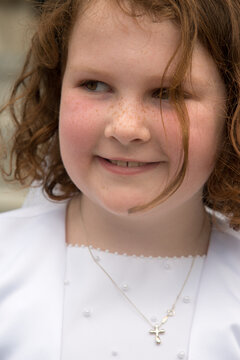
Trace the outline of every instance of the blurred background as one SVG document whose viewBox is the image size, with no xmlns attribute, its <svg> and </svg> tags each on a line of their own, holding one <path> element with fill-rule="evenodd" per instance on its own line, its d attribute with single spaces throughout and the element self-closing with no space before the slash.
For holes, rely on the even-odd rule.
<svg viewBox="0 0 240 360">
<path fill-rule="evenodd" d="M 7 101 L 11 89 L 16 78 L 21 70 L 31 39 L 38 17 L 38 8 L 43 2 L 43 0 L 34 0 L 34 5 L 32 0 L 0 0 L 0 107 Z M 4 180 L 0 173 L 0 212 L 6 211 L 21 207 L 28 193 L 28 189 L 23 189 L 18 185 L 10 185 L 4 181 Z M 8 151 L 11 145 L 11 123 L 7 112 L 0 115 L 0 126 L 2 134 L 8 141 Z"/>
</svg>

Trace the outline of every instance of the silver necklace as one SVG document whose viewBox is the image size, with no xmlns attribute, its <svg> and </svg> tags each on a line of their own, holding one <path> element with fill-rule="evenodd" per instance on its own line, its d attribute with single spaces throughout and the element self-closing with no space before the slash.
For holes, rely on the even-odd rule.
<svg viewBox="0 0 240 360">
<path fill-rule="evenodd" d="M 187 282 L 193 267 L 196 257 L 194 255 L 191 265 L 181 289 L 176 298 L 172 306 L 169 310 L 167 310 L 166 314 L 162 319 L 160 323 L 154 325 L 137 307 L 130 299 L 122 290 L 113 279 L 110 275 L 96 259 L 94 256 L 90 247 L 87 239 L 87 246 L 91 256 L 94 261 L 97 265 L 108 277 L 115 286 L 127 300 L 148 323 L 149 324 L 151 328 L 149 331 L 150 334 L 155 335 L 155 340 L 157 345 L 161 344 L 161 340 L 160 335 L 164 334 L 166 330 L 161 327 L 167 322 L 169 318 L 175 316 L 175 310 L 176 304 L 180 297 L 185 286 Z"/>
<path fill-rule="evenodd" d="M 81 216 L 83 225 L 86 236 L 87 247 L 92 258 L 95 263 L 107 276 L 113 284 L 120 292 L 142 317 L 150 326 L 149 334 L 154 335 L 155 335 L 155 341 L 157 345 L 161 345 L 161 340 L 160 335 L 165 334 L 166 330 L 161 327 L 167 322 L 169 318 L 175 316 L 176 312 L 175 313 L 175 308 L 178 301 L 189 278 L 197 255 L 195 255 L 192 260 L 191 265 L 183 284 L 172 306 L 169 310 L 167 310 L 166 314 L 159 323 L 158 323 L 154 325 L 141 311 L 132 301 L 122 290 L 109 274 L 97 260 L 94 256 L 92 252 L 91 248 L 89 244 L 88 239 L 86 228 L 84 223 L 82 215 Z M 81 215 L 81 210 L 80 213 Z M 197 250 L 196 253 L 197 254 Z"/>
</svg>

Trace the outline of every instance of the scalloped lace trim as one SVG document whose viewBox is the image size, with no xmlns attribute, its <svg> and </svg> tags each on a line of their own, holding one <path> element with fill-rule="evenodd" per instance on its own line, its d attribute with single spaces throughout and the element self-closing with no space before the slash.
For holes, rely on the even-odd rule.
<svg viewBox="0 0 240 360">
<path fill-rule="evenodd" d="M 186 256 L 182 256 L 176 257 L 178 256 L 170 257 L 153 256 L 135 255 L 130 255 L 126 253 L 110 252 L 108 249 L 104 250 L 103 250 L 99 248 L 95 248 L 91 245 L 90 244 L 90 248 L 94 250 L 94 252 L 105 253 L 107 253 L 118 256 L 122 256 L 135 258 L 150 259 L 166 259 L 164 260 L 173 259 L 192 259 L 193 257 L 193 255 Z M 87 248 L 87 246 L 86 245 L 70 244 L 66 244 L 66 247 L 69 248 Z M 197 255 L 196 258 L 200 258 L 203 259 L 207 256 L 205 255 Z"/>
</svg>

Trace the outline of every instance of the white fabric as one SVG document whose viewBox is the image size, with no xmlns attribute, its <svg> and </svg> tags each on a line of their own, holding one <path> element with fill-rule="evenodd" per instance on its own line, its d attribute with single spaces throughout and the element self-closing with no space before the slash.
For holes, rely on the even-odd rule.
<svg viewBox="0 0 240 360">
<path fill-rule="evenodd" d="M 58 206 L 59 204 L 59 202 L 57 201 L 51 200 L 45 193 L 43 188 L 36 182 L 35 184 L 35 181 L 31 187 L 30 187 L 27 195 L 22 205 L 23 208 L 28 207 L 37 206 L 41 205 L 42 206 L 44 205 L 49 207 L 54 206 Z M 68 201 L 66 200 L 64 200 L 60 202 L 63 203 Z"/>
<path fill-rule="evenodd" d="M 104 360 L 112 358 L 114 351 L 121 359 L 176 359 L 179 354 L 188 354 L 188 344 L 197 291 L 201 272 L 205 257 L 197 257 L 189 279 L 179 300 L 176 307 L 176 316 L 170 319 L 163 327 L 166 333 L 160 337 L 163 343 L 159 346 L 155 344 L 155 336 L 148 334 L 151 327 L 125 298 L 106 275 L 94 262 L 87 248 L 67 247 L 67 253 L 66 290 L 65 295 L 63 337 L 63 353 L 62 360 L 95 359 L 95 355 L 98 354 L 98 359 Z M 166 315 L 166 311 L 171 308 L 181 288 L 192 263 L 192 258 L 146 258 L 118 255 L 107 253 L 93 249 L 93 253 L 101 264 L 120 286 L 128 285 L 128 291 L 125 292 L 147 318 L 157 317 L 158 323 Z M 90 316 L 86 318 L 86 312 L 90 311 Z M 93 340 L 94 347 L 90 345 Z M 189 298 L 190 302 L 186 302 Z"/>
<path fill-rule="evenodd" d="M 44 195 L 43 190 L 41 187 L 37 187 L 35 188 L 31 187 L 29 190 L 27 195 L 22 206 L 23 207 L 37 206 L 41 204 L 52 204 Z"/>
<path fill-rule="evenodd" d="M 140 330 L 148 326 L 121 296 L 106 279 L 97 267 L 93 270 L 93 263 L 87 268 L 82 269 L 82 282 L 78 288 L 89 291 L 82 294 L 77 292 L 82 302 L 79 307 L 79 317 L 75 309 L 69 309 L 77 290 L 75 277 L 81 269 L 81 262 L 86 255 L 86 249 L 67 248 L 65 244 L 65 221 L 66 203 L 50 208 L 45 206 L 25 208 L 0 215 L 0 360 L 73 360 L 81 358 L 85 360 L 106 359 L 114 357 L 126 360 L 142 360 L 162 358 L 169 360 L 173 357 L 158 356 L 157 351 L 167 343 L 172 335 L 175 321 L 182 316 L 183 329 L 189 328 L 189 339 L 184 341 L 182 335 L 178 346 L 176 335 L 173 342 L 174 350 L 173 356 L 177 359 L 176 351 L 186 351 L 184 359 L 197 360 L 240 360 L 240 234 L 229 230 L 213 230 L 207 255 L 203 265 L 200 257 L 195 270 L 190 287 L 185 289 L 184 294 L 195 300 L 188 305 L 180 299 L 176 309 L 177 315 L 165 325 L 166 334 L 162 335 L 162 343 L 159 347 L 152 347 L 155 358 L 146 352 L 153 344 L 153 336 L 142 334 Z M 130 284 L 128 296 L 132 290 L 136 304 L 139 298 L 138 306 L 151 316 L 150 309 L 154 316 L 158 307 L 154 299 L 139 294 L 144 288 L 134 289 L 133 274 L 124 271 L 126 280 L 116 279 L 120 282 L 125 281 Z M 78 342 L 78 349 L 89 349 L 87 354 L 72 355 L 65 353 L 72 348 L 72 342 Z M 104 344 L 94 347 L 94 342 L 99 336 L 103 339 L 108 334 L 117 341 Z M 80 326 L 80 321 L 85 322 L 87 335 L 83 340 L 75 331 Z M 97 290 L 88 285 L 94 277 L 94 270 L 101 279 Z M 137 338 L 130 339 L 128 335 L 131 329 L 133 319 L 138 331 Z M 84 307 L 92 307 L 93 313 L 90 318 L 84 317 L 82 313 Z M 134 270 L 140 271 L 141 263 L 148 262 L 157 265 L 155 260 L 138 259 L 139 263 Z M 113 254 L 102 254 L 103 261 L 105 256 L 118 266 Z M 116 317 L 111 318 L 116 304 L 125 310 L 116 313 Z M 119 266 L 127 259 L 130 266 L 134 265 L 131 259 L 120 257 Z M 131 343 L 137 343 L 142 350 L 134 356 L 136 348 Z M 151 264 L 147 275 L 145 265 L 143 265 L 142 276 L 149 276 Z M 98 298 L 101 304 L 106 303 L 105 308 L 97 308 Z M 123 325 L 127 335 L 119 336 Z M 98 328 L 88 326 L 93 320 Z M 69 286 L 63 283 L 71 276 Z M 184 311 L 192 308 L 193 317 L 189 318 L 191 312 Z M 89 259 L 85 259 L 84 266 L 87 266 Z M 122 272 L 117 268 L 116 276 Z M 169 297 L 173 290 L 169 286 Z M 169 302 L 164 296 L 161 301 Z M 184 328 L 184 321 L 189 322 Z M 118 337 L 113 337 L 115 330 Z M 77 259 L 81 251 L 79 263 Z M 184 308 L 182 314 L 179 307 Z M 155 314 L 161 318 L 163 314 Z M 142 285 L 148 285 L 145 280 Z M 75 317 L 70 320 L 75 311 Z M 71 340 L 70 330 L 73 336 Z"/>
</svg>

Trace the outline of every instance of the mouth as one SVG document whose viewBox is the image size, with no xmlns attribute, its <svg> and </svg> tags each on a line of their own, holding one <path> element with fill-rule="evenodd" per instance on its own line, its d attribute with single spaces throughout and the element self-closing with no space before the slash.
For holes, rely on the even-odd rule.
<svg viewBox="0 0 240 360">
<path fill-rule="evenodd" d="M 154 162 L 145 162 L 131 161 L 115 160 L 107 159 L 105 158 L 103 159 L 114 165 L 121 167 L 127 167 L 132 168 L 144 166 L 151 164 L 154 164 Z"/>
<path fill-rule="evenodd" d="M 147 172 L 154 169 L 158 167 L 162 162 L 142 162 L 130 160 L 126 161 L 128 159 L 109 159 L 97 156 L 98 160 L 98 161 L 101 166 L 106 170 L 114 174 L 121 175 L 136 175 Z"/>
</svg>

